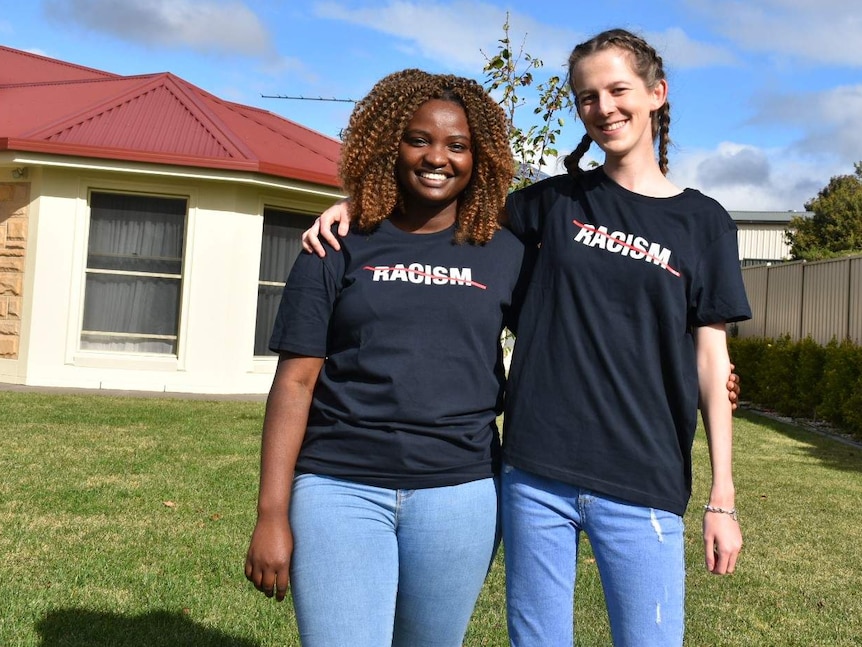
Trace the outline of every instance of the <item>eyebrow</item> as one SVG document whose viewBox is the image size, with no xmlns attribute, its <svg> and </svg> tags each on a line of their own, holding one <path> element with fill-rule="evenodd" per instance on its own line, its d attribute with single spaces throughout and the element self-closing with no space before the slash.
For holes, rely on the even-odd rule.
<svg viewBox="0 0 862 647">
<path fill-rule="evenodd" d="M 403 135 L 423 135 L 430 136 L 430 132 L 424 129 L 420 128 L 408 128 L 404 130 Z M 461 133 L 457 133 L 453 135 L 447 136 L 447 139 L 453 140 L 456 139 L 471 140 L 472 138 L 470 134 Z"/>
<path fill-rule="evenodd" d="M 622 87 L 631 87 L 631 81 L 622 80 L 618 80 L 602 87 L 605 89 L 609 89 L 613 90 Z M 586 88 L 576 92 L 574 96 L 579 97 L 588 94 L 596 93 L 600 90 L 596 88 Z"/>
</svg>

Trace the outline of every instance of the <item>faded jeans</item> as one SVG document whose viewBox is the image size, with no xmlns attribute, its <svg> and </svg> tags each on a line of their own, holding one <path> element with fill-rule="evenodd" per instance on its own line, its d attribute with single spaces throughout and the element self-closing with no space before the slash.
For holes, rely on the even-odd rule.
<svg viewBox="0 0 862 647">
<path fill-rule="evenodd" d="M 497 529 L 497 487 L 494 479 L 489 478 L 453 486 L 399 491 L 310 474 L 303 474 L 295 477 L 290 508 L 290 520 L 295 544 L 291 566 L 291 589 L 303 647 L 460 647 L 476 601 L 493 558 Z"/>
<path fill-rule="evenodd" d="M 675 647 L 683 645 L 684 623 L 684 535 L 682 518 L 670 512 L 639 506 L 504 465 L 501 479 L 501 509 L 507 583 L 507 605 L 510 640 L 513 647 L 571 647 L 573 643 L 573 610 L 576 570 L 580 533 L 586 531 L 595 557 L 605 595 L 613 640 L 615 647 Z"/>
</svg>

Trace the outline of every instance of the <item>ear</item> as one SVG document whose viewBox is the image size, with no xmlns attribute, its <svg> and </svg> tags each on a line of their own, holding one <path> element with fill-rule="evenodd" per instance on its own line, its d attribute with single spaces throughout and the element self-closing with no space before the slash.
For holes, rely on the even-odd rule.
<svg viewBox="0 0 862 647">
<path fill-rule="evenodd" d="M 656 84 L 650 91 L 652 107 L 651 106 L 651 111 L 657 110 L 663 106 L 666 103 L 668 94 L 668 84 L 666 80 L 662 79 L 656 83 Z"/>
</svg>

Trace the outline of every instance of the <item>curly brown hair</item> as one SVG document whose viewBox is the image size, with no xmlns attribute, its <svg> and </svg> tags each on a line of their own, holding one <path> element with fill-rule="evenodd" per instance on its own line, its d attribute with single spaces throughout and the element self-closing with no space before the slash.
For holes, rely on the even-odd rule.
<svg viewBox="0 0 862 647">
<path fill-rule="evenodd" d="M 515 170 L 515 163 L 509 146 L 508 125 L 504 112 L 475 80 L 452 75 L 432 74 L 416 69 L 407 69 L 387 76 L 377 82 L 367 96 L 357 103 L 344 136 L 339 171 L 343 188 L 350 197 L 351 220 L 363 231 L 370 231 L 404 202 L 395 170 L 400 140 L 409 122 L 418 108 L 429 100 L 438 99 L 456 102 L 464 109 L 470 129 L 473 158 L 472 178 L 458 201 L 455 242 L 481 244 L 489 241 L 500 226 L 505 207 L 505 201 Z"/>
<path fill-rule="evenodd" d="M 573 84 L 573 68 L 584 59 L 591 55 L 609 48 L 617 48 L 630 53 L 633 71 L 641 78 L 647 88 L 652 89 L 662 80 L 666 78 L 662 57 L 642 38 L 624 29 L 611 29 L 595 36 L 589 40 L 576 46 L 571 53 L 568 63 L 569 83 L 573 96 L 577 97 L 577 91 Z M 670 142 L 670 103 L 666 100 L 662 107 L 652 113 L 652 137 L 658 144 L 658 159 L 661 172 L 666 175 L 668 171 L 668 149 Z M 565 158 L 564 162 L 569 174 L 576 175 L 582 172 L 579 166 L 579 161 L 589 148 L 593 141 L 587 133 L 582 139 L 576 149 Z"/>
</svg>

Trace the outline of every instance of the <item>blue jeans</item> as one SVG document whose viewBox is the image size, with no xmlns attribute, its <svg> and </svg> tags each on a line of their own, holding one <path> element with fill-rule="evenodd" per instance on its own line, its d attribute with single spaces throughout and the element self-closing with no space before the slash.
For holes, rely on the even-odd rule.
<svg viewBox="0 0 862 647">
<path fill-rule="evenodd" d="M 571 647 L 573 643 L 573 608 L 578 547 L 581 531 L 586 532 L 595 556 L 605 596 L 614 646 L 619 647 L 674 647 L 683 645 L 684 623 L 684 538 L 682 518 L 674 513 L 639 506 L 504 465 L 501 486 L 501 509 L 507 583 L 507 606 L 510 641 L 513 647 Z"/>
<path fill-rule="evenodd" d="M 303 647 L 460 647 L 476 601 L 493 558 L 497 537 L 497 489 L 495 480 L 490 478 L 455 486 L 410 490 L 394 490 L 305 473 L 294 479 L 290 509 L 290 522 L 294 537 L 294 550 L 291 563 L 291 590 Z"/>
</svg>

